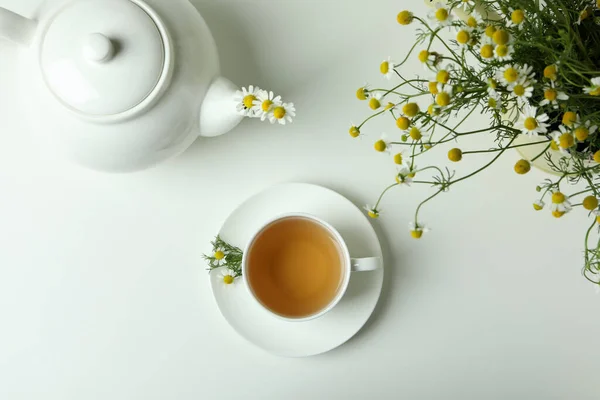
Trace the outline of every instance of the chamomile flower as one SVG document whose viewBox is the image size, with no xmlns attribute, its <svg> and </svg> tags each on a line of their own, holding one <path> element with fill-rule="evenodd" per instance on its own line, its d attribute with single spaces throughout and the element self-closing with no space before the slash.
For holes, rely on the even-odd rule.
<svg viewBox="0 0 600 400">
<path fill-rule="evenodd" d="M 262 90 L 258 87 L 251 85 L 247 88 L 243 87 L 241 91 L 237 90 L 234 99 L 238 103 L 236 107 L 238 113 L 247 117 L 254 117 L 255 115 L 256 108 L 254 104 L 255 100 L 257 100 L 259 95 L 262 95 Z"/>
<path fill-rule="evenodd" d="M 538 200 L 533 203 L 533 207 L 536 211 L 540 211 L 541 210 L 545 207 L 545 203 L 540 199 L 541 200 Z"/>
<path fill-rule="evenodd" d="M 534 88 L 530 81 L 519 81 L 515 83 L 508 86 L 508 90 L 510 90 L 513 97 L 516 98 L 522 102 L 522 104 L 528 104 L 531 97 L 532 97 Z"/>
<path fill-rule="evenodd" d="M 371 93 L 369 96 L 369 100 L 368 104 L 369 106 L 372 110 L 376 110 L 380 108 L 381 106 L 382 94 L 378 92 L 376 93 Z"/>
<path fill-rule="evenodd" d="M 559 108 L 558 100 L 568 100 L 569 96 L 562 92 L 554 88 L 554 85 L 544 86 L 544 100 L 540 101 L 540 106 L 552 105 L 555 110 Z"/>
<path fill-rule="evenodd" d="M 229 269 L 224 269 L 220 274 L 223 284 L 228 286 L 234 283 L 235 282 L 236 274 L 235 272 Z"/>
<path fill-rule="evenodd" d="M 598 127 L 595 125 L 591 125 L 591 122 L 589 120 L 584 123 L 577 124 L 574 129 L 573 133 L 575 137 L 578 141 L 583 142 L 591 135 L 592 135 L 597 131 Z"/>
<path fill-rule="evenodd" d="M 442 108 L 435 103 L 433 103 L 428 106 L 427 113 L 433 121 L 437 121 L 441 119 L 442 117 Z"/>
<path fill-rule="evenodd" d="M 409 221 L 409 229 L 411 236 L 415 239 L 420 239 L 424 233 L 426 233 L 430 231 L 430 229 L 425 226 L 425 225 L 411 221 L 410 223 Z"/>
<path fill-rule="evenodd" d="M 515 27 L 521 30 L 524 28 L 524 24 L 526 20 L 526 15 L 523 9 L 517 9 L 509 8 L 510 13 L 510 17 L 507 23 L 508 28 L 509 27 Z"/>
<path fill-rule="evenodd" d="M 563 125 L 559 125 L 559 130 L 551 133 L 551 136 L 559 150 L 563 153 L 567 154 L 569 149 L 575 145 L 575 137 L 573 132 Z"/>
<path fill-rule="evenodd" d="M 370 95 L 369 89 L 369 85 L 368 83 L 364 83 L 366 84 L 359 88 L 358 88 L 356 92 L 356 96 L 358 99 L 363 101 L 368 99 Z"/>
<path fill-rule="evenodd" d="M 219 267 L 223 266 L 226 261 L 227 252 L 224 248 L 220 247 L 219 247 L 214 250 L 213 257 L 213 266 L 218 267 Z"/>
<path fill-rule="evenodd" d="M 423 50 L 419 52 L 418 57 L 419 60 L 422 64 L 426 70 L 430 70 L 436 66 L 439 63 L 440 59 L 440 54 L 436 52 L 431 52 L 427 50 Z"/>
<path fill-rule="evenodd" d="M 510 61 L 514 52 L 514 48 L 513 45 L 507 44 L 505 45 L 498 45 L 494 48 L 493 57 L 498 60 L 501 61 Z"/>
<path fill-rule="evenodd" d="M 528 80 L 532 82 L 532 83 L 536 83 L 537 81 L 535 78 L 535 73 L 532 71 L 534 70 L 533 66 L 529 66 L 528 64 L 524 64 L 523 66 L 519 68 L 519 70 L 520 76 L 522 80 Z"/>
<path fill-rule="evenodd" d="M 453 86 L 448 84 L 444 85 L 442 84 L 438 84 L 438 93 L 435 98 L 435 101 L 438 106 L 442 108 L 449 106 L 452 99 L 453 91 Z"/>
<path fill-rule="evenodd" d="M 387 136 L 384 132 L 380 139 L 374 143 L 374 149 L 378 152 L 384 153 L 388 153 L 389 154 L 392 147 L 392 145 Z"/>
<path fill-rule="evenodd" d="M 460 47 L 465 47 L 469 46 L 471 41 L 472 37 L 473 28 L 472 28 L 468 26 L 459 26 L 461 27 L 457 27 L 456 36 L 456 41 Z"/>
<path fill-rule="evenodd" d="M 552 201 L 551 210 L 554 217 L 559 218 L 570 211 L 572 208 L 571 204 L 568 199 L 564 194 L 559 191 L 554 191 L 552 195 Z"/>
<path fill-rule="evenodd" d="M 471 28 L 476 29 L 480 27 L 484 22 L 482 17 L 481 14 L 476 11 L 473 11 L 466 19 L 466 24 Z"/>
<path fill-rule="evenodd" d="M 490 95 L 487 103 L 488 107 L 494 110 L 500 111 L 502 108 L 502 104 L 500 100 L 500 97 L 497 93 L 496 95 Z"/>
<path fill-rule="evenodd" d="M 591 80 L 591 86 L 584 88 L 584 93 L 588 94 L 592 96 L 600 96 L 600 77 L 596 77 Z"/>
<path fill-rule="evenodd" d="M 514 127 L 522 131 L 522 133 L 527 135 L 530 137 L 534 137 L 540 134 L 547 133 L 547 129 L 549 125 L 546 123 L 549 119 L 548 115 L 544 113 L 544 114 L 537 115 L 537 108 L 529 105 L 523 106 L 523 111 Z"/>
<path fill-rule="evenodd" d="M 383 76 L 387 79 L 391 79 L 395 66 L 394 62 L 392 61 L 390 57 L 386 58 L 388 59 L 382 61 L 380 65 L 380 71 Z"/>
<path fill-rule="evenodd" d="M 496 74 L 496 80 L 501 83 L 505 86 L 508 86 L 519 81 L 523 76 L 520 68 L 514 65 L 509 64 L 499 69 Z"/>
<path fill-rule="evenodd" d="M 480 43 L 480 44 L 477 50 L 481 57 L 485 60 L 489 60 L 494 59 L 495 55 L 495 48 L 494 44 L 490 41 L 489 40 L 485 40 Z"/>
<path fill-rule="evenodd" d="M 403 185 L 410 186 L 411 184 L 413 179 L 410 175 L 412 174 L 411 170 L 407 167 L 402 167 L 398 172 L 396 176 L 396 181 L 399 185 Z"/>
<path fill-rule="evenodd" d="M 453 21 L 453 16 L 448 8 L 444 7 L 441 3 L 436 3 L 436 10 L 428 14 L 428 18 L 432 20 L 437 27 L 442 27 L 449 26 Z"/>
<path fill-rule="evenodd" d="M 551 81 L 555 81 L 559 78 L 558 77 L 559 66 L 558 63 L 556 64 L 549 65 L 545 67 L 543 72 L 544 78 L 548 79 Z"/>
<path fill-rule="evenodd" d="M 498 85 L 498 81 L 492 78 L 488 78 L 488 85 L 487 90 L 488 94 L 490 97 L 499 98 L 499 95 L 497 91 Z"/>
<path fill-rule="evenodd" d="M 262 122 L 266 119 L 273 108 L 281 104 L 281 96 L 275 96 L 272 91 L 262 91 L 256 95 L 257 99 L 254 101 L 255 117 L 260 118 Z"/>
<path fill-rule="evenodd" d="M 296 116 L 295 112 L 295 108 L 293 103 L 283 103 L 277 105 L 270 111 L 268 116 L 271 123 L 277 122 L 282 125 L 284 125 L 293 121 L 292 117 Z"/>
<path fill-rule="evenodd" d="M 446 84 L 449 83 L 450 79 L 452 78 L 453 66 L 450 64 L 447 65 L 443 67 L 439 67 L 436 71 L 433 72 L 432 80 L 431 78 L 430 81 L 435 81 L 442 84 Z"/>
<path fill-rule="evenodd" d="M 580 25 L 582 21 L 583 21 L 587 19 L 592 16 L 593 16 L 593 10 L 589 7 L 587 7 L 581 11 L 579 15 L 578 22 L 577 20 L 576 24 Z"/>
<path fill-rule="evenodd" d="M 357 138 L 362 136 L 361 133 L 360 128 L 357 126 L 352 122 L 350 124 L 349 132 L 348 130 L 350 136 L 353 138 Z"/>
<path fill-rule="evenodd" d="M 364 209 L 367 213 L 368 216 L 373 219 L 378 219 L 381 214 L 381 211 L 374 207 L 371 207 L 371 206 L 367 204 L 364 208 Z"/>
<path fill-rule="evenodd" d="M 475 3 L 474 0 L 461 0 L 460 4 L 456 7 L 459 8 L 461 8 L 466 12 L 473 9 L 475 7 Z"/>
</svg>

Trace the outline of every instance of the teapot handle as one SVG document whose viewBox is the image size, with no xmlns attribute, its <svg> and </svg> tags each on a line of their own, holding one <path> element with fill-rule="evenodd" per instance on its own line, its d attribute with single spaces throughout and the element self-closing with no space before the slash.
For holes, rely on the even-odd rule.
<svg viewBox="0 0 600 400">
<path fill-rule="evenodd" d="M 218 136 L 227 133 L 238 125 L 244 117 L 237 112 L 236 107 L 236 103 L 234 98 L 236 91 L 240 89 L 229 80 L 222 77 L 217 77 L 211 84 L 202 104 L 200 114 L 200 136 L 211 137 Z"/>
<path fill-rule="evenodd" d="M 31 43 L 37 26 L 37 22 L 22 16 L 6 9 L 0 7 L 0 36 L 8 39 L 20 45 L 29 46 Z"/>
</svg>

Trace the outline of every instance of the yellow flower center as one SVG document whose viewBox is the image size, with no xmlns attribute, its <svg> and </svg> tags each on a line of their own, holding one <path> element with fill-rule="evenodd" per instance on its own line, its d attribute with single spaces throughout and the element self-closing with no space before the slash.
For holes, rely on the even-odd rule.
<svg viewBox="0 0 600 400">
<path fill-rule="evenodd" d="M 416 116 L 419 112 L 419 106 L 415 103 L 408 103 L 403 106 L 403 112 L 406 116 L 411 117 L 412 117 Z"/>
<path fill-rule="evenodd" d="M 254 95 L 246 95 L 243 99 L 243 103 L 245 108 L 249 109 L 253 107 L 253 103 L 256 98 Z"/>
<path fill-rule="evenodd" d="M 510 36 L 508 32 L 504 30 L 498 30 L 493 34 L 493 38 L 494 42 L 498 45 L 505 45 L 509 42 L 510 38 Z"/>
<path fill-rule="evenodd" d="M 524 126 L 528 131 L 532 131 L 536 129 L 538 127 L 538 123 L 536 119 L 533 117 L 527 117 L 524 122 Z"/>
<path fill-rule="evenodd" d="M 557 68 L 555 65 L 551 65 L 544 68 L 544 77 L 553 81 L 555 81 L 557 78 Z"/>
<path fill-rule="evenodd" d="M 430 53 L 426 50 L 422 50 L 419 54 L 418 57 L 419 61 L 423 63 L 425 63 L 428 61 Z"/>
<path fill-rule="evenodd" d="M 549 88 L 545 90 L 544 94 L 544 98 L 549 101 L 555 101 L 557 98 L 558 94 L 556 90 L 552 88 Z"/>
<path fill-rule="evenodd" d="M 390 102 L 389 101 L 385 107 L 385 110 L 389 110 L 395 107 L 395 104 Z"/>
<path fill-rule="evenodd" d="M 222 260 L 225 256 L 224 252 L 222 251 L 216 251 L 214 254 L 214 258 L 217 260 Z"/>
<path fill-rule="evenodd" d="M 351 137 L 355 138 L 359 136 L 360 135 L 360 131 L 358 127 L 354 126 L 353 126 L 349 129 L 349 133 Z"/>
<path fill-rule="evenodd" d="M 403 156 L 400 152 L 393 157 L 393 159 L 395 164 L 401 165 L 403 162 Z"/>
<path fill-rule="evenodd" d="M 402 25 L 408 25 L 412 22 L 413 18 L 413 14 L 410 12 L 406 10 L 400 12 L 397 16 L 397 22 Z"/>
<path fill-rule="evenodd" d="M 579 141 L 584 141 L 588 138 L 589 134 L 589 130 L 584 126 L 578 127 L 580 128 L 575 129 L 574 133 L 576 137 Z"/>
<path fill-rule="evenodd" d="M 436 82 L 429 82 L 428 87 L 429 85 L 429 90 L 431 94 L 435 95 L 439 93 L 438 86 L 437 87 L 438 83 Z"/>
<path fill-rule="evenodd" d="M 518 80 L 519 74 L 518 72 L 515 68 L 511 67 L 510 67 L 505 70 L 504 75 L 503 75 L 506 80 L 507 81 L 512 83 Z"/>
<path fill-rule="evenodd" d="M 440 92 L 436 97 L 436 102 L 439 106 L 444 107 L 449 105 L 451 100 L 450 95 L 446 92 Z"/>
<path fill-rule="evenodd" d="M 509 51 L 509 50 L 508 46 L 504 45 L 498 45 L 496 48 L 496 55 L 500 57 L 504 57 L 508 55 Z"/>
<path fill-rule="evenodd" d="M 596 151 L 598 152 L 595 152 L 593 158 L 596 163 L 600 163 L 600 151 Z"/>
<path fill-rule="evenodd" d="M 360 100 L 366 100 L 367 96 L 366 94 L 366 90 L 363 86 L 356 91 L 356 97 Z"/>
<path fill-rule="evenodd" d="M 582 21 L 588 18 L 592 15 L 592 11 L 590 8 L 586 8 L 580 12 L 579 20 Z"/>
<path fill-rule="evenodd" d="M 422 135 L 420 131 L 417 127 L 412 127 L 409 133 L 410 137 L 414 140 L 416 141 L 421 139 L 422 137 Z"/>
<path fill-rule="evenodd" d="M 488 101 L 488 106 L 491 108 L 496 108 L 497 106 L 497 100 L 494 98 L 490 97 Z"/>
<path fill-rule="evenodd" d="M 449 72 L 445 70 L 441 70 L 437 73 L 436 78 L 437 82 L 444 84 L 446 84 L 449 82 L 450 76 Z"/>
<path fill-rule="evenodd" d="M 550 146 L 552 150 L 558 151 L 559 149 L 558 144 L 553 140 L 550 142 Z"/>
<path fill-rule="evenodd" d="M 536 211 L 539 211 L 543 209 L 543 206 L 541 204 L 535 203 L 534 202 L 533 207 Z"/>
<path fill-rule="evenodd" d="M 454 162 L 458 162 L 462 160 L 462 150 L 461 150 L 457 148 L 452 148 L 448 153 L 448 157 L 450 161 Z"/>
<path fill-rule="evenodd" d="M 449 14 L 448 10 L 444 8 L 441 8 L 436 11 L 435 16 L 438 21 L 443 22 L 447 20 L 449 15 Z"/>
<path fill-rule="evenodd" d="M 552 196 L 552 202 L 555 204 L 562 204 L 566 199 L 565 195 L 563 193 L 559 192 L 555 192 Z"/>
<path fill-rule="evenodd" d="M 467 20 L 467 25 L 472 28 L 473 28 L 477 27 L 478 23 L 475 17 L 471 16 L 469 16 Z"/>
<path fill-rule="evenodd" d="M 223 282 L 228 285 L 233 283 L 234 281 L 234 277 L 230 275 L 225 275 L 223 278 Z"/>
<path fill-rule="evenodd" d="M 435 105 L 437 104 L 432 104 L 428 106 L 428 114 L 431 116 L 436 116 L 440 114 L 441 112 L 441 110 Z"/>
<path fill-rule="evenodd" d="M 385 141 L 383 140 L 378 140 L 374 145 L 374 149 L 379 152 L 382 152 L 386 150 L 387 149 L 387 145 Z"/>
<path fill-rule="evenodd" d="M 562 122 L 564 126 L 572 127 L 577 121 L 577 116 L 575 112 L 567 111 L 563 116 Z"/>
<path fill-rule="evenodd" d="M 276 119 L 281 119 L 285 117 L 286 113 L 285 107 L 279 106 L 273 110 L 273 114 Z"/>
<path fill-rule="evenodd" d="M 525 19 L 525 15 L 523 11 L 523 10 L 518 9 L 514 11 L 513 11 L 511 15 L 511 19 L 514 24 L 521 24 Z"/>
<path fill-rule="evenodd" d="M 420 239 L 422 237 L 423 233 L 423 231 L 421 230 L 412 230 L 411 233 L 412 238 L 416 239 Z"/>
<path fill-rule="evenodd" d="M 482 46 L 480 52 L 481 56 L 484 58 L 492 58 L 493 56 L 494 49 L 493 45 L 489 44 L 485 44 L 487 45 Z"/>
<path fill-rule="evenodd" d="M 389 62 L 387 61 L 385 61 L 380 64 L 380 72 L 385 75 L 386 74 L 389 72 Z"/>
<path fill-rule="evenodd" d="M 556 218 L 560 218 L 566 213 L 561 211 L 556 210 L 552 212 L 552 215 Z"/>
<path fill-rule="evenodd" d="M 514 171 L 518 174 L 525 174 L 529 172 L 531 168 L 529 161 L 522 159 L 516 163 L 514 167 Z"/>
<path fill-rule="evenodd" d="M 377 98 L 371 98 L 369 101 L 369 107 L 373 110 L 375 110 L 381 107 L 381 103 L 380 102 Z"/>
<path fill-rule="evenodd" d="M 470 39 L 470 34 L 467 32 L 463 30 L 460 30 L 457 35 L 456 39 L 458 43 L 463 44 L 463 45 L 468 43 Z"/>
<path fill-rule="evenodd" d="M 489 79 L 488 82 L 488 86 L 492 89 L 497 89 L 498 82 L 497 81 L 493 79 Z"/>
<path fill-rule="evenodd" d="M 377 219 L 379 216 L 379 212 L 378 212 L 374 210 L 369 210 L 368 212 L 368 216 L 373 219 Z"/>
<path fill-rule="evenodd" d="M 589 94 L 592 96 L 600 96 L 600 86 L 592 90 Z"/>
<path fill-rule="evenodd" d="M 586 197 L 585 197 L 582 203 L 583 207 L 586 209 L 591 211 L 596 209 L 597 208 L 599 203 L 597 198 L 594 196 L 588 196 Z"/>
<path fill-rule="evenodd" d="M 488 25 L 485 30 L 485 34 L 492 39 L 496 31 L 497 30 L 495 26 L 491 25 Z"/>
<path fill-rule="evenodd" d="M 273 104 L 273 102 L 272 101 L 267 99 L 263 101 L 261 107 L 263 112 L 268 112 Z"/>
<path fill-rule="evenodd" d="M 523 96 L 525 93 L 525 88 L 524 86 L 519 84 L 514 87 L 513 92 L 516 96 Z"/>
<path fill-rule="evenodd" d="M 559 144 L 561 148 L 566 149 L 570 148 L 571 147 L 575 144 L 573 135 L 570 133 L 563 133 L 559 138 Z"/>
<path fill-rule="evenodd" d="M 408 129 L 410 125 L 410 121 L 408 118 L 404 117 L 400 117 L 396 120 L 396 124 L 398 128 L 402 130 L 406 130 Z"/>
</svg>

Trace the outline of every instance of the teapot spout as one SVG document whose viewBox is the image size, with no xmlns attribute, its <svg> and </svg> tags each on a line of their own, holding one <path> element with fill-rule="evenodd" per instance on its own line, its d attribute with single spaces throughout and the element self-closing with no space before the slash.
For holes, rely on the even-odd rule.
<svg viewBox="0 0 600 400">
<path fill-rule="evenodd" d="M 30 45 L 34 36 L 37 24 L 34 20 L 29 19 L 10 11 L 0 7 L 0 36 L 8 39 L 18 44 L 26 46 Z"/>
<path fill-rule="evenodd" d="M 234 96 L 236 92 L 239 88 L 230 81 L 222 77 L 218 77 L 212 83 L 208 91 L 202 104 L 200 115 L 200 135 L 208 137 L 218 136 L 227 133 L 239 124 L 244 117 L 237 112 Z"/>
</svg>

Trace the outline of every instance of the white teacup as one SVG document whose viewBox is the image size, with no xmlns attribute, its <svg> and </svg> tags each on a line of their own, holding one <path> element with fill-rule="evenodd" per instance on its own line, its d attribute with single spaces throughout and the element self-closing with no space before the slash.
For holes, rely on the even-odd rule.
<svg viewBox="0 0 600 400">
<path fill-rule="evenodd" d="M 243 281 L 251 296 L 261 307 L 276 317 L 289 321 L 306 321 L 318 318 L 324 315 L 335 307 L 343 297 L 349 285 L 350 276 L 352 272 L 373 271 L 382 267 L 382 261 L 380 257 L 360 258 L 351 258 L 348 248 L 343 238 L 335 228 L 325 221 L 313 215 L 302 213 L 289 213 L 274 218 L 265 222 L 252 236 L 244 250 L 242 262 L 242 267 Z M 296 317 L 291 317 L 280 314 L 269 307 L 260 299 L 255 292 L 250 281 L 249 274 L 249 269 L 251 269 L 250 254 L 259 237 L 270 227 L 287 219 L 302 219 L 307 220 L 318 225 L 329 234 L 330 238 L 334 240 L 339 252 L 339 266 L 342 276 L 337 287 L 337 290 L 328 303 L 317 311 L 308 315 Z"/>
</svg>

